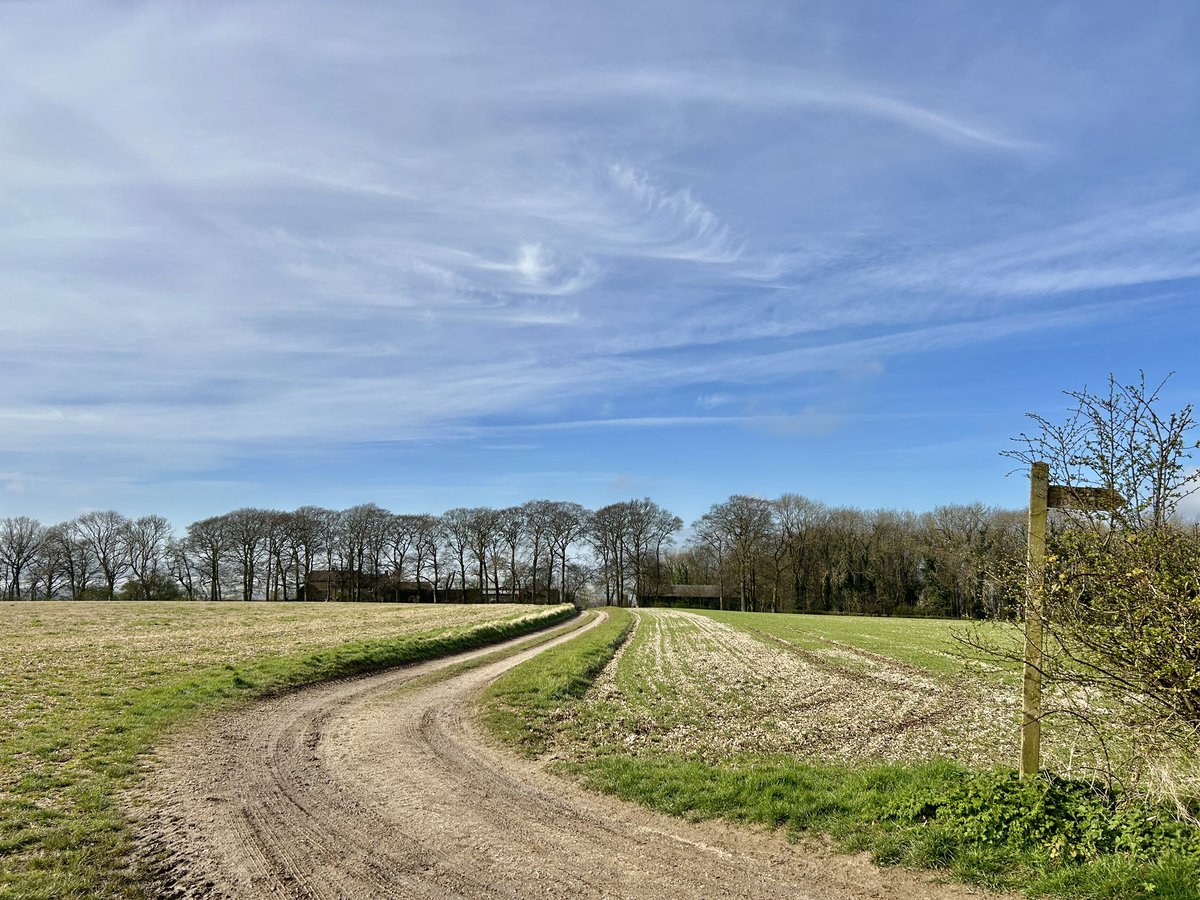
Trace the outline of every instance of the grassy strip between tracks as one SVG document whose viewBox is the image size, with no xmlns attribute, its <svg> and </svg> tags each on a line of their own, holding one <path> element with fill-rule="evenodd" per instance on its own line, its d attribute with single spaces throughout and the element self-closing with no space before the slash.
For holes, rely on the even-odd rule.
<svg viewBox="0 0 1200 900">
<path fill-rule="evenodd" d="M 484 721 L 496 735 L 528 756 L 535 756 L 543 752 L 565 706 L 583 697 L 594 679 L 612 658 L 633 627 L 633 617 L 626 609 L 611 608 L 604 622 L 572 640 L 542 653 L 501 676 L 484 693 L 482 700 Z"/>
<path fill-rule="evenodd" d="M 167 733 L 212 709 L 313 683 L 375 671 L 481 647 L 565 621 L 575 613 L 572 607 L 562 606 L 498 615 L 487 621 L 456 624 L 449 612 L 445 627 L 339 644 L 333 631 L 326 647 L 287 654 L 286 643 L 232 664 L 206 666 L 168 674 L 150 686 L 131 689 L 115 683 L 86 703 L 20 729 L 6 729 L 0 761 L 7 777 L 0 794 L 0 898 L 141 897 L 143 889 L 131 864 L 132 835 L 122 807 L 122 794 L 138 781 L 144 755 Z M 93 692 L 94 685 L 66 685 L 57 691 Z"/>
<path fill-rule="evenodd" d="M 869 851 L 878 863 L 934 870 L 939 874 L 990 888 L 1021 892 L 1033 897 L 1194 900 L 1200 897 L 1200 831 L 1178 820 L 1172 810 L 1141 805 L 1080 782 L 1048 777 L 1019 781 L 1013 773 L 973 771 L 945 762 L 817 766 L 784 754 L 746 754 L 717 761 L 670 753 L 591 755 L 581 746 L 579 756 L 556 764 L 592 788 L 691 820 L 716 818 L 783 829 L 792 840 L 804 834 L 827 834 L 844 851 Z M 572 727 L 572 710 L 618 649 L 631 628 L 627 612 L 505 674 L 486 695 L 486 717 L 498 735 L 529 755 L 545 751 L 550 730 L 559 729 L 554 751 L 561 754 Z"/>
<path fill-rule="evenodd" d="M 460 674 L 515 655 L 549 642 L 564 635 L 580 629 L 595 617 L 596 613 L 585 613 L 561 626 L 541 633 L 511 646 L 444 666 L 430 672 L 409 680 L 397 688 L 393 696 L 401 696 L 450 679 Z"/>
</svg>

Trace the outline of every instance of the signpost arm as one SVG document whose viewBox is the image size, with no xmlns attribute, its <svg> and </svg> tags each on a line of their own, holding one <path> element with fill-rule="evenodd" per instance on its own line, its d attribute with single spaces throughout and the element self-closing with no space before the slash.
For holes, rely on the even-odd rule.
<svg viewBox="0 0 1200 900">
<path fill-rule="evenodd" d="M 1046 462 L 1034 462 L 1031 467 L 1028 529 L 1027 580 L 1024 669 L 1023 674 L 1023 714 L 1022 718 L 1020 774 L 1022 778 L 1036 775 L 1040 768 L 1040 735 L 1042 671 L 1044 647 L 1042 609 L 1043 572 L 1049 484 L 1049 468 Z"/>
</svg>

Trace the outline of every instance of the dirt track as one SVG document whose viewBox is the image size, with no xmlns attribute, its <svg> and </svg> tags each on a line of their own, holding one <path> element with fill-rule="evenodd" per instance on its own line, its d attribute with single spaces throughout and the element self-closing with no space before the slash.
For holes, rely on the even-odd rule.
<svg viewBox="0 0 1200 900">
<path fill-rule="evenodd" d="M 472 700 L 489 681 L 543 647 L 468 670 L 434 684 L 404 689 L 413 678 L 494 648 L 358 679 L 327 684 L 263 702 L 213 721 L 205 732 L 188 735 L 162 750 L 139 813 L 142 846 L 146 855 L 166 858 L 160 888 L 167 897 L 440 898 L 458 897 L 713 898 L 940 898 L 980 896 L 969 888 L 934 884 L 906 872 L 876 869 L 863 857 L 836 856 L 788 845 L 781 837 L 710 823 L 690 824 L 584 791 L 493 745 L 472 722 Z"/>
</svg>

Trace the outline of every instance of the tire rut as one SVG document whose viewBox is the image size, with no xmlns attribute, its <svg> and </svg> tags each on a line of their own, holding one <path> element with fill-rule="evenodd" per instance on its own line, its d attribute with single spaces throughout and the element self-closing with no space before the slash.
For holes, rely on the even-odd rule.
<svg viewBox="0 0 1200 900">
<path fill-rule="evenodd" d="M 691 824 L 589 792 L 547 773 L 540 763 L 516 759 L 483 735 L 471 712 L 478 692 L 509 667 L 581 632 L 582 628 L 541 645 L 425 685 L 402 689 L 416 677 L 494 651 L 495 647 L 353 680 L 320 685 L 223 715 L 162 749 L 136 813 L 143 859 L 155 861 L 155 889 L 170 898 L 452 898 L 803 898 L 818 900 L 979 897 L 978 889 L 938 884 L 906 872 L 874 868 L 863 856 L 840 856 L 787 844 L 779 836 L 712 823 Z"/>
</svg>

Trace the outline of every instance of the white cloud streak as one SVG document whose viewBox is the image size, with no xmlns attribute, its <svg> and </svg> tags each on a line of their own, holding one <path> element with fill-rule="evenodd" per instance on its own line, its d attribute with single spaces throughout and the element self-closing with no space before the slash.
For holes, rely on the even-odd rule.
<svg viewBox="0 0 1200 900">
<path fill-rule="evenodd" d="M 831 78 L 820 73 L 765 67 L 750 77 L 738 74 L 715 75 L 693 71 L 647 70 L 600 72 L 538 88 L 542 92 L 552 94 L 565 90 L 582 97 L 608 93 L 622 97 L 701 104 L 721 104 L 774 115 L 793 109 L 849 113 L 879 120 L 952 144 L 1003 151 L 1045 151 L 1045 145 L 1038 141 L 1012 136 L 941 111 Z"/>
</svg>

